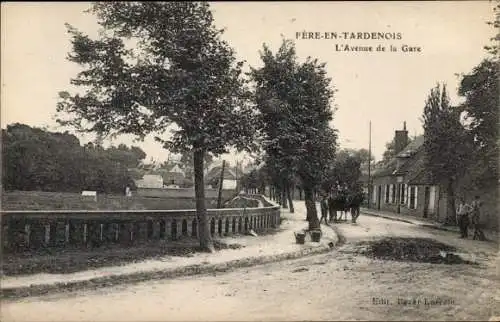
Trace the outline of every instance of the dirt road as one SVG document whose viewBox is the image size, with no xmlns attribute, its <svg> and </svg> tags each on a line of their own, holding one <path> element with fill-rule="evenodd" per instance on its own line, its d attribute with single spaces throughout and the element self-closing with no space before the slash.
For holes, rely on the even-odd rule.
<svg viewBox="0 0 500 322">
<path fill-rule="evenodd" d="M 497 269 L 499 261 L 496 244 L 460 239 L 452 233 L 426 229 L 380 218 L 361 216 L 358 226 L 347 223 L 337 225 L 347 239 L 347 243 L 339 249 L 328 254 L 237 270 L 215 276 L 204 276 L 149 282 L 94 291 L 25 299 L 15 302 L 4 302 L 1 309 L 3 321 L 148 321 L 187 320 L 191 321 L 278 320 L 483 320 L 500 315 L 500 283 Z M 461 248 L 465 255 L 479 262 L 480 266 L 435 264 L 381 260 L 370 258 L 356 253 L 355 243 L 387 236 L 430 237 Z"/>
</svg>

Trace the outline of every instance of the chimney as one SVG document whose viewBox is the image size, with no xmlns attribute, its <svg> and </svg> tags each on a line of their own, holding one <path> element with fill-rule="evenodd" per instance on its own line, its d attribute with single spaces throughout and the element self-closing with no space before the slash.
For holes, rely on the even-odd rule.
<svg viewBox="0 0 500 322">
<path fill-rule="evenodd" d="M 404 149 L 408 144 L 408 132 L 406 129 L 406 122 L 404 122 L 403 129 L 404 130 L 396 130 L 395 133 L 394 143 L 395 153 L 396 155 L 403 151 Z"/>
</svg>

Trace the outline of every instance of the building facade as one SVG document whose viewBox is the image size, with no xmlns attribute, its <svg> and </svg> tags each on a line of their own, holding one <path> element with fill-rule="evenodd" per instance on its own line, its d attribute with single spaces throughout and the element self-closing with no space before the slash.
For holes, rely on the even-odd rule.
<svg viewBox="0 0 500 322">
<path fill-rule="evenodd" d="M 374 170 L 372 177 L 372 186 L 370 208 L 384 211 L 388 211 L 400 214 L 431 219 L 442 222 L 446 220 L 446 195 L 439 185 L 431 180 L 424 167 L 424 153 L 423 146 L 424 136 L 417 136 L 412 142 L 408 143 L 408 134 L 405 123 L 403 129 L 395 131 L 394 143 L 396 156 L 388 162 L 380 167 Z"/>
</svg>

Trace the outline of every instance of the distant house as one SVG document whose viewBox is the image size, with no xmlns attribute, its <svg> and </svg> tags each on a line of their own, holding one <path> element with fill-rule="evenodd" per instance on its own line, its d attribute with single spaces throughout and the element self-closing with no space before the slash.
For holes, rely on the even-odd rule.
<svg viewBox="0 0 500 322">
<path fill-rule="evenodd" d="M 444 221 L 446 216 L 446 197 L 439 185 L 432 181 L 424 166 L 423 136 L 416 137 L 412 142 L 408 144 L 408 132 L 404 123 L 403 130 L 395 130 L 395 148 L 396 156 L 388 162 L 377 169 L 373 169 L 372 180 L 373 186 L 371 196 L 371 208 L 382 210 L 434 219 L 440 221 Z"/>
<path fill-rule="evenodd" d="M 213 165 L 208 171 L 205 180 L 207 184 L 212 186 L 212 188 L 218 188 L 218 183 L 220 179 L 222 169 L 222 165 Z M 225 167 L 224 171 L 223 182 L 223 189 L 232 190 L 237 188 L 237 181 L 238 179 L 234 170 L 230 169 L 229 167 Z"/>
<path fill-rule="evenodd" d="M 145 174 L 142 178 L 134 181 L 137 188 L 163 188 L 164 181 L 162 176 L 158 174 Z"/>
<path fill-rule="evenodd" d="M 184 185 L 185 179 L 185 174 L 183 170 L 177 165 L 174 165 L 172 168 L 162 173 L 163 181 L 164 186 L 169 187 L 179 187 Z"/>
</svg>

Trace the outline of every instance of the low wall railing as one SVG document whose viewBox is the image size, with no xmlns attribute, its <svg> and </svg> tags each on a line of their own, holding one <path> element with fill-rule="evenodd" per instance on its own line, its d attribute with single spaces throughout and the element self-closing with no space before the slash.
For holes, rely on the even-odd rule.
<svg viewBox="0 0 500 322">
<path fill-rule="evenodd" d="M 2 211 L 1 221 L 2 229 L 2 248 L 4 252 L 13 253 L 44 248 L 75 247 L 97 247 L 107 244 L 120 244 L 129 245 L 143 241 L 164 239 L 169 240 L 177 240 L 183 237 L 199 238 L 198 222 L 195 210 L 121 210 L 117 211 L 87 210 L 22 211 Z M 210 232 L 213 237 L 247 233 L 252 228 L 256 233 L 280 227 L 280 207 L 270 203 L 261 196 L 253 196 L 265 201 L 265 207 L 257 208 L 207 209 L 207 217 L 210 227 Z"/>
</svg>

